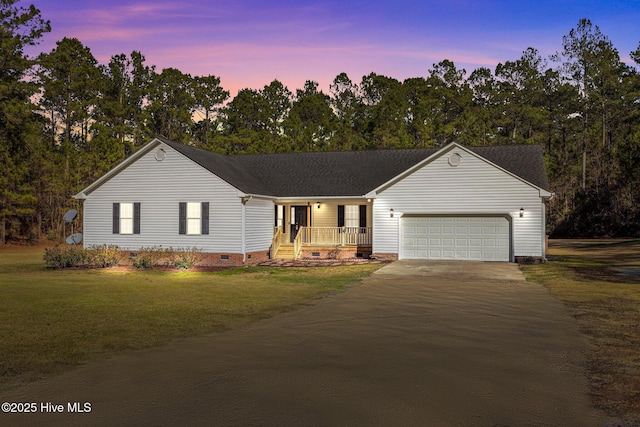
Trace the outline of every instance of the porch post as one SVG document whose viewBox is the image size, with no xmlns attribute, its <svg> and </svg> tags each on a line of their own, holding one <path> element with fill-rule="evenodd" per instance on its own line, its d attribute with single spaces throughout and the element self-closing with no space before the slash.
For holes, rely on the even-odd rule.
<svg viewBox="0 0 640 427">
<path fill-rule="evenodd" d="M 310 244 L 311 242 L 310 226 L 311 220 L 311 204 L 312 203 L 308 202 L 307 207 L 307 241 L 306 243 Z"/>
</svg>

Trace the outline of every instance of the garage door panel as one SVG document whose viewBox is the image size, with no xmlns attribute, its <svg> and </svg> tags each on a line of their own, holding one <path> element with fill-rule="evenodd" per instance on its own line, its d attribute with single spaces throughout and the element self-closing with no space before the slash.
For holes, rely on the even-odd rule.
<svg viewBox="0 0 640 427">
<path fill-rule="evenodd" d="M 509 261 L 509 246 L 510 228 L 509 221 L 504 217 L 450 217 L 414 216 L 402 218 L 402 240 L 401 257 L 407 259 L 435 259 Z"/>
</svg>

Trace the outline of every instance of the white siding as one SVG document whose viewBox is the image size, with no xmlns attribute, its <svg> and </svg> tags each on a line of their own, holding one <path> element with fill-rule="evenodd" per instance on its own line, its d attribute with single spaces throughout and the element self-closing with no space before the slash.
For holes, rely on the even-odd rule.
<svg viewBox="0 0 640 427">
<path fill-rule="evenodd" d="M 155 149 L 138 159 L 121 172 L 89 194 L 84 202 L 84 245 L 115 244 L 124 249 L 136 250 L 143 246 L 156 246 L 180 248 L 196 247 L 205 252 L 218 252 L 241 253 L 241 202 L 235 188 L 166 145 L 162 145 L 167 154 L 163 161 L 157 161 L 154 157 Z M 180 235 L 178 227 L 179 202 L 209 202 L 210 216 L 210 235 Z M 112 233 L 112 203 L 141 202 L 141 234 L 120 235 Z"/>
<path fill-rule="evenodd" d="M 253 199 L 247 202 L 245 209 L 245 215 L 246 227 L 245 231 L 246 247 L 246 252 L 250 252 L 265 251 L 269 249 L 271 245 L 273 236 L 273 228 L 275 223 L 274 218 L 274 204 L 272 200 Z"/>
<path fill-rule="evenodd" d="M 458 148 L 453 148 L 415 172 L 379 193 L 375 201 L 373 223 L 374 230 L 373 253 L 399 253 L 400 219 L 401 214 L 454 214 L 458 215 L 473 214 L 504 214 L 512 216 L 513 256 L 543 256 L 543 202 L 537 189 L 484 161 Z M 448 162 L 449 154 L 456 152 L 462 157 L 459 166 L 453 167 Z M 524 218 L 519 218 L 519 209 L 524 207 Z M 394 218 L 390 218 L 390 209 L 394 209 Z"/>
</svg>

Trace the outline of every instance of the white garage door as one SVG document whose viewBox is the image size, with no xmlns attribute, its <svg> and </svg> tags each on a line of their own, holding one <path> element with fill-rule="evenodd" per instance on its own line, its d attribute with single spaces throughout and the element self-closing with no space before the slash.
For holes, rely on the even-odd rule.
<svg viewBox="0 0 640 427">
<path fill-rule="evenodd" d="M 408 216 L 402 218 L 402 238 L 401 259 L 463 260 L 509 261 L 509 221 L 504 217 L 462 217 Z"/>
</svg>

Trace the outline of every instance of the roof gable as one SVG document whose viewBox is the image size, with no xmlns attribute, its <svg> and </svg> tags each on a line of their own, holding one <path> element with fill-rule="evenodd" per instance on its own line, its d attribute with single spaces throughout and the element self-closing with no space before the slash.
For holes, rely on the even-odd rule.
<svg viewBox="0 0 640 427">
<path fill-rule="evenodd" d="M 378 193 L 401 180 L 436 159 L 448 153 L 456 147 L 525 182 L 547 193 L 549 189 L 548 181 L 542 148 L 536 145 L 468 147 L 455 143 L 451 143 L 439 150 L 434 150 L 430 155 L 373 189 L 369 194 Z"/>
</svg>

